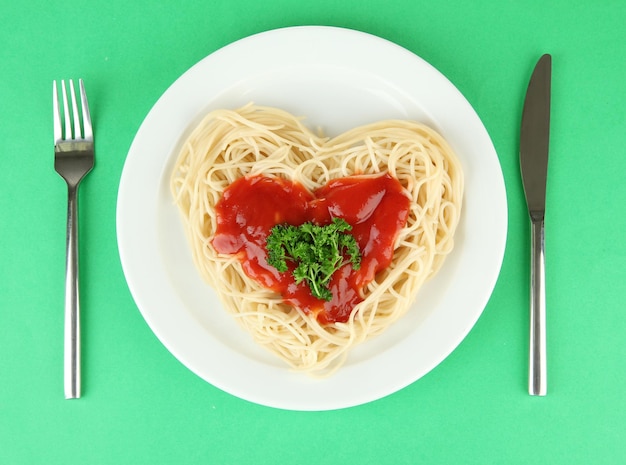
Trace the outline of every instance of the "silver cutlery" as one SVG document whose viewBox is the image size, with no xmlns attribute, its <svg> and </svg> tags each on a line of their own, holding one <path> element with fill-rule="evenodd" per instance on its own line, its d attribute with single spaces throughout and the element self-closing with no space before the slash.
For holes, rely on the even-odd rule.
<svg viewBox="0 0 626 465">
<path fill-rule="evenodd" d="M 544 397 L 547 393 L 546 315 L 544 222 L 546 202 L 546 188 L 549 146 L 551 85 L 551 76 L 552 60 L 550 55 L 544 54 L 538 61 L 530 79 L 523 108 L 520 137 L 520 164 L 522 178 L 531 225 L 531 273 L 529 369 L 529 394 Z"/>
<path fill-rule="evenodd" d="M 81 394 L 80 320 L 79 281 L 78 214 L 77 196 L 79 184 L 86 174 L 94 167 L 94 140 L 86 93 L 82 79 L 79 80 L 80 94 L 80 110 L 78 106 L 73 82 L 70 78 L 69 83 L 70 103 L 65 81 L 61 81 L 61 91 L 59 95 L 57 81 L 53 81 L 53 103 L 55 170 L 66 182 L 68 189 L 68 198 L 66 240 L 66 251 L 64 353 L 64 386 L 66 399 L 80 398 Z"/>
</svg>

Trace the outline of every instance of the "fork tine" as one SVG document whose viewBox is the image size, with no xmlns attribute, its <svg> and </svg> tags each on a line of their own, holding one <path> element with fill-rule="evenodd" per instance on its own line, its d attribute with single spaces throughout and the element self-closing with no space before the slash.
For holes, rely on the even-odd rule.
<svg viewBox="0 0 626 465">
<path fill-rule="evenodd" d="M 75 90 L 73 80 L 70 78 L 69 83 L 70 91 L 72 108 L 73 118 L 73 139 L 80 139 L 82 135 L 80 120 L 77 103 Z"/>
<path fill-rule="evenodd" d="M 71 139 L 72 137 L 71 125 L 69 112 L 69 108 L 66 87 L 64 79 L 61 82 L 62 91 L 63 109 L 65 123 L 64 132 L 64 139 Z"/>
<path fill-rule="evenodd" d="M 81 96 L 81 100 L 83 119 L 84 139 L 89 140 L 93 140 L 93 134 L 88 102 L 83 80 L 79 79 L 80 92 Z"/>
<path fill-rule="evenodd" d="M 59 142 L 62 138 L 62 131 L 61 118 L 59 109 L 58 92 L 57 83 L 55 79 L 53 82 L 53 118 L 54 136 L 54 140 L 55 144 Z"/>
</svg>

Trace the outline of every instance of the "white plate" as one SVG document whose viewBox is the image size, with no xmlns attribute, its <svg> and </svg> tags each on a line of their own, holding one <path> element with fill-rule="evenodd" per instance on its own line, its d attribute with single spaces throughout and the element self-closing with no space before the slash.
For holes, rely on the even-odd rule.
<svg viewBox="0 0 626 465">
<path fill-rule="evenodd" d="M 384 397 L 412 383 L 430 371 L 455 349 L 480 317 L 496 282 L 504 255 L 507 221 L 506 193 L 498 158 L 490 139 L 478 116 L 458 90 L 439 72 L 414 54 L 385 40 L 355 31 L 329 27 L 295 27 L 266 32 L 235 42 L 210 55 L 188 70 L 163 94 L 146 117 L 131 146 L 121 178 L 117 208 L 117 233 L 121 260 L 129 288 L 148 325 L 169 351 L 193 372 L 216 387 L 251 402 L 284 409 L 303 410 L 328 410 L 358 405 Z M 329 379 L 316 380 L 294 373 L 250 339 L 222 309 L 214 292 L 201 280 L 192 262 L 178 213 L 170 198 L 168 182 L 178 146 L 203 114 L 215 108 L 236 108 L 251 101 L 306 116 L 311 128 L 321 127 L 330 137 L 358 125 L 389 118 L 417 119 L 435 127 L 451 144 L 461 159 L 465 175 L 464 207 L 455 247 L 437 276 L 423 287 L 416 304 L 404 318 L 381 336 L 354 349 L 345 365 Z"/>
</svg>

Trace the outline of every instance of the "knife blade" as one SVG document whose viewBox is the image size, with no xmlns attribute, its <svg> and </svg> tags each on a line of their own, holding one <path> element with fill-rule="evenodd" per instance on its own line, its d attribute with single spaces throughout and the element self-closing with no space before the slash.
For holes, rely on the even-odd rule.
<svg viewBox="0 0 626 465">
<path fill-rule="evenodd" d="M 520 136 L 520 165 L 522 179 L 531 225 L 530 314 L 529 375 L 529 395 L 545 396 L 547 392 L 546 314 L 545 281 L 545 228 L 544 221 L 545 215 L 549 144 L 552 58 L 549 54 L 544 54 L 537 63 L 530 79 L 523 108 Z"/>
</svg>

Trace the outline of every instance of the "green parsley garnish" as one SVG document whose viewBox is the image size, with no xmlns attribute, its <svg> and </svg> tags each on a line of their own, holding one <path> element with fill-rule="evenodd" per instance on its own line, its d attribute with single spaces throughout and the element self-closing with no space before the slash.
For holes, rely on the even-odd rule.
<svg viewBox="0 0 626 465">
<path fill-rule="evenodd" d="M 296 226 L 285 224 L 277 225 L 273 227 L 267 239 L 268 263 L 282 273 L 288 271 L 287 261 L 293 261 L 296 265 L 293 274 L 296 284 L 306 281 L 314 297 L 328 301 L 332 300 L 332 294 L 328 286 L 333 273 L 347 263 L 351 263 L 354 270 L 359 270 L 361 261 L 361 254 L 355 239 L 349 232 L 352 228 L 346 221 L 340 218 L 334 218 L 331 224 L 322 226 L 309 222 Z"/>
</svg>

